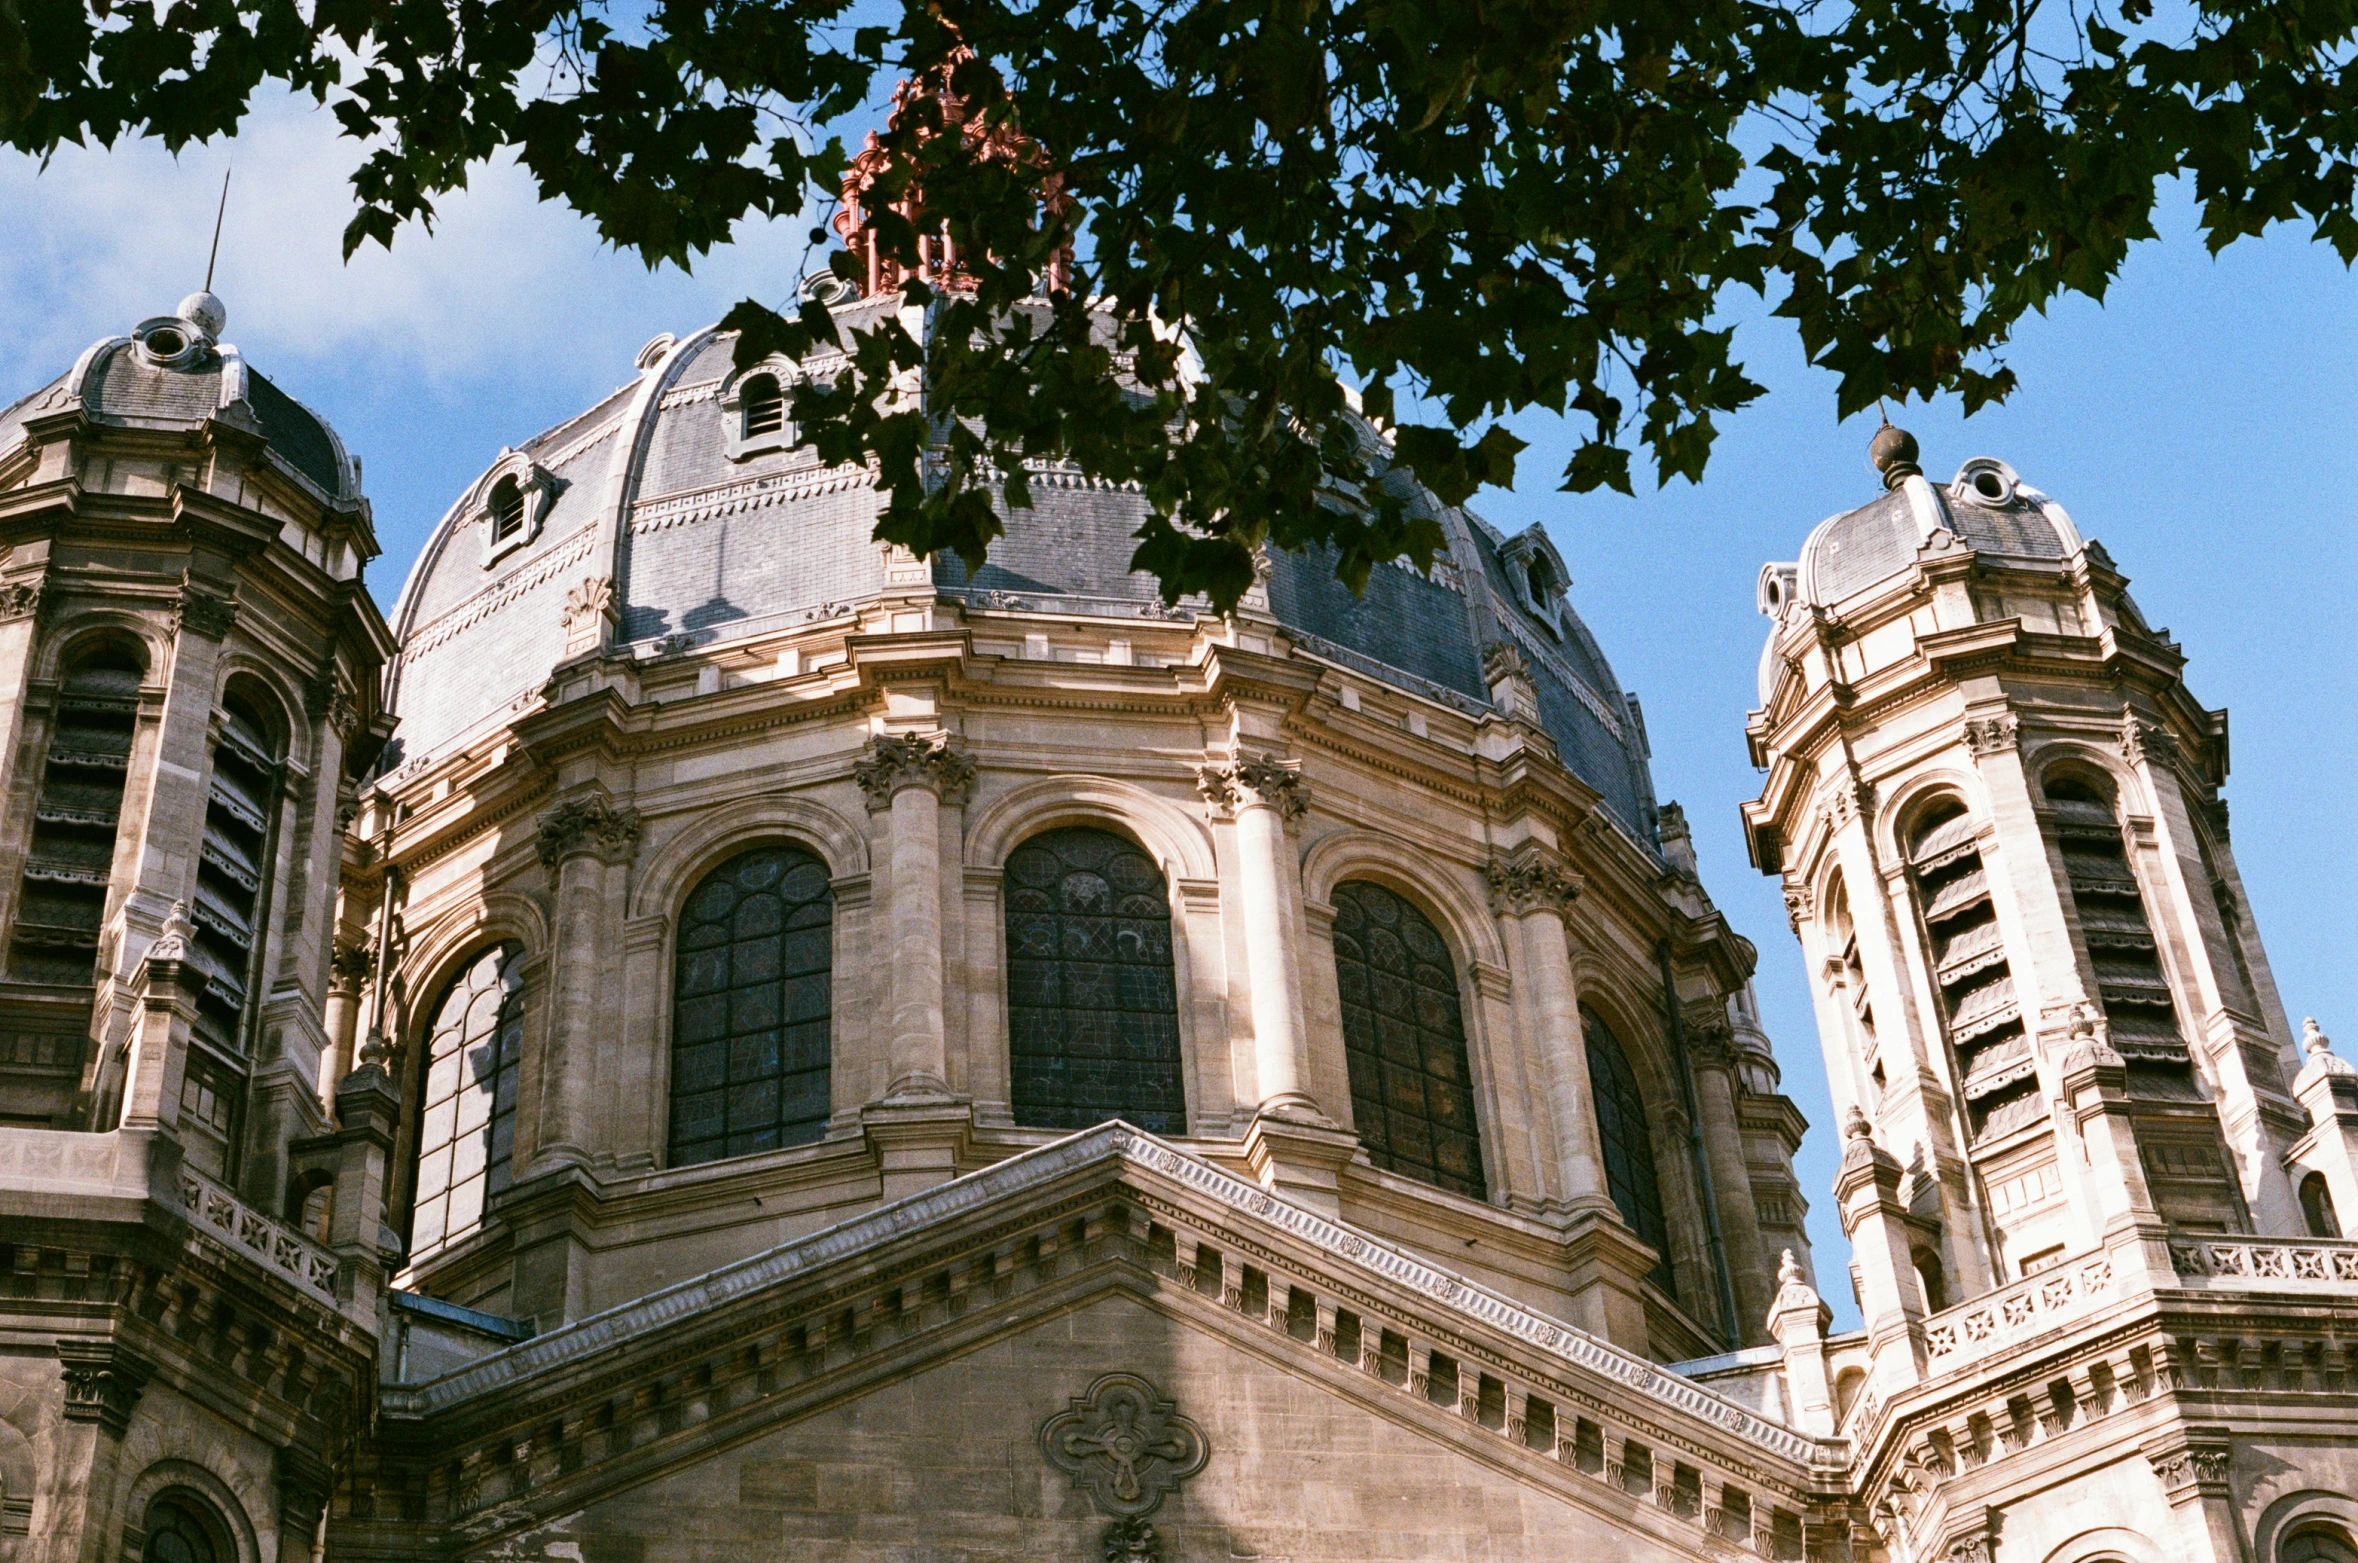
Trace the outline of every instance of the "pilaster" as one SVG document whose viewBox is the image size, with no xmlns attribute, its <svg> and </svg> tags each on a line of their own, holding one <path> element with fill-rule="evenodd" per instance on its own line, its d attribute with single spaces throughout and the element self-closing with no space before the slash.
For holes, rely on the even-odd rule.
<svg viewBox="0 0 2358 1563">
<path fill-rule="evenodd" d="M 613 802 L 600 789 L 561 801 L 539 819 L 536 847 L 541 861 L 554 880 L 555 913 L 549 979 L 551 1015 L 530 1152 L 531 1170 L 589 1161 L 601 1034 L 617 998 L 613 976 L 620 964 L 622 882 L 642 832 L 636 810 Z"/>
<path fill-rule="evenodd" d="M 949 1097 L 942 883 L 944 811 L 960 809 L 975 777 L 975 766 L 945 732 L 876 735 L 853 772 L 872 813 L 885 815 L 886 911 L 891 957 L 887 1005 L 888 1080 L 885 1101 Z"/>
</svg>

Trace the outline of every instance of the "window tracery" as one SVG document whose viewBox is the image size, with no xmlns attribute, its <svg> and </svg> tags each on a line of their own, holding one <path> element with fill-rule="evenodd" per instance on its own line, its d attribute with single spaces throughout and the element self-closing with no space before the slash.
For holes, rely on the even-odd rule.
<svg viewBox="0 0 2358 1563">
<path fill-rule="evenodd" d="M 1457 974 L 1447 945 L 1428 917 L 1412 903 L 1378 884 L 1348 880 L 1335 887 L 1334 945 L 1347 1068 L 1358 1135 L 1376 1166 L 1474 1199 L 1487 1197 Z"/>
<path fill-rule="evenodd" d="M 670 1102 L 670 1163 L 680 1166 L 805 1144 L 823 1137 L 831 1109 L 831 991 L 833 894 L 826 863 L 807 848 L 781 843 L 746 851 L 716 868 L 688 896 L 680 917 L 675 974 Z"/>
<path fill-rule="evenodd" d="M 1661 1256 L 1648 1278 L 1667 1293 L 1676 1293 L 1669 1242 L 1647 1109 L 1636 1073 L 1615 1034 L 1599 1015 L 1583 1009 L 1584 1038 L 1608 1194 L 1634 1232 Z"/>
<path fill-rule="evenodd" d="M 1019 1125 L 1079 1130 L 1117 1116 L 1154 1133 L 1185 1133 L 1186 1123 L 1168 895 L 1162 871 L 1137 845 L 1104 829 L 1070 825 L 1034 835 L 1009 854 L 1005 871 L 1005 913 L 1012 1108 Z"/>
<path fill-rule="evenodd" d="M 484 949 L 451 981 L 434 1012 L 424 1056 L 416 1135 L 417 1150 L 409 1245 L 413 1262 L 479 1229 L 490 1198 L 510 1184 L 524 1011 L 521 947 L 511 942 Z"/>
</svg>

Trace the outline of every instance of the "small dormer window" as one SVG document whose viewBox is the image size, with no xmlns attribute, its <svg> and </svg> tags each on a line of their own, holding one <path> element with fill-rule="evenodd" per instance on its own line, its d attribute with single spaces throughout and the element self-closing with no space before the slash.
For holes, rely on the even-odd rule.
<svg viewBox="0 0 2358 1563">
<path fill-rule="evenodd" d="M 483 564 L 488 568 L 504 556 L 528 544 L 541 533 L 564 485 L 561 480 L 524 453 L 506 450 L 475 490 L 473 520 L 483 528 Z"/>
<path fill-rule="evenodd" d="M 785 424 L 785 397 L 776 376 L 764 374 L 747 381 L 743 395 L 743 429 L 747 440 L 780 433 Z"/>
<path fill-rule="evenodd" d="M 494 486 L 490 504 L 493 526 L 493 539 L 495 546 L 510 541 L 522 534 L 526 523 L 526 499 L 521 485 L 512 477 L 504 477 Z"/>
<path fill-rule="evenodd" d="M 719 395 L 728 460 L 743 461 L 757 456 L 795 451 L 800 442 L 800 432 L 792 416 L 791 400 L 795 387 L 806 377 L 794 362 L 773 358 L 724 383 Z"/>
<path fill-rule="evenodd" d="M 1551 634 L 1560 638 L 1564 633 L 1564 600 L 1571 583 L 1561 558 L 1538 524 L 1501 543 L 1500 552 L 1507 593 Z"/>
<path fill-rule="evenodd" d="M 1552 602 L 1559 590 L 1544 560 L 1535 558 L 1529 562 L 1527 577 L 1531 597 L 1535 602 L 1543 604 Z"/>
</svg>

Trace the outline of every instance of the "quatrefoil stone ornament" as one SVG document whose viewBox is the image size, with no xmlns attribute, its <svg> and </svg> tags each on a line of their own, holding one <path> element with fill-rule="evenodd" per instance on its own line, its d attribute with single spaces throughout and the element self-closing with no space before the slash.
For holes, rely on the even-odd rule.
<svg viewBox="0 0 2358 1563">
<path fill-rule="evenodd" d="M 1042 1425 L 1039 1442 L 1047 1459 L 1087 1492 L 1101 1512 L 1118 1517 L 1144 1516 L 1158 1507 L 1167 1493 L 1202 1470 L 1209 1456 L 1209 1445 L 1200 1429 L 1144 1379 L 1131 1373 L 1105 1374 Z"/>
</svg>

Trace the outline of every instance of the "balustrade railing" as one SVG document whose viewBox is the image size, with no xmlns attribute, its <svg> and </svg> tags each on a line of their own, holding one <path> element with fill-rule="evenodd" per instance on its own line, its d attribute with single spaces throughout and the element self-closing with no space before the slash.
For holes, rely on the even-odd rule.
<svg viewBox="0 0 2358 1563">
<path fill-rule="evenodd" d="M 191 1222 L 207 1235 L 238 1252 L 261 1262 L 311 1295 L 334 1305 L 338 1260 L 330 1250 L 245 1203 L 227 1189 L 199 1173 L 184 1169 L 180 1176 L 180 1193 Z"/>
<path fill-rule="evenodd" d="M 2101 1253 L 2068 1259 L 2007 1287 L 1936 1314 L 1926 1322 L 1927 1366 L 1934 1375 L 1944 1374 L 2016 1342 L 2040 1335 L 2110 1300 L 2115 1293 L 2111 1259 Z"/>
<path fill-rule="evenodd" d="M 2198 1240 L 2172 1239 L 2170 1249 L 2173 1268 L 2182 1281 L 2207 1289 L 2266 1289 L 2285 1282 L 2306 1286 L 2320 1284 L 2341 1288 L 2358 1283 L 2358 1242 L 2344 1240 L 2207 1237 Z"/>
</svg>

